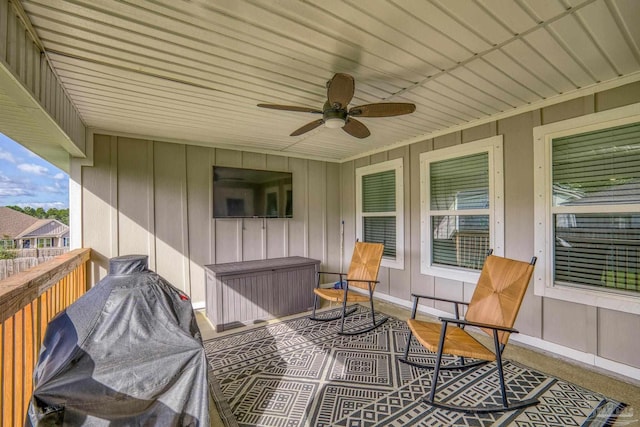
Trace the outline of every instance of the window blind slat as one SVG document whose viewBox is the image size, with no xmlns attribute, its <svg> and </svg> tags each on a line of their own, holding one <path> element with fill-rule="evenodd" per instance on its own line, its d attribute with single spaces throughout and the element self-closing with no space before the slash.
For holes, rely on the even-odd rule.
<svg viewBox="0 0 640 427">
<path fill-rule="evenodd" d="M 570 206 L 617 205 L 628 203 L 640 203 L 640 122 L 617 127 L 552 140 L 552 156 L 553 206 Z M 566 213 L 554 215 L 554 279 L 556 283 L 578 284 L 606 289 L 640 292 L 640 212 L 622 213 Z"/>
<path fill-rule="evenodd" d="M 594 238 L 572 239 L 559 233 L 561 241 L 557 240 L 555 250 L 555 281 L 574 283 L 605 288 L 613 288 L 631 291 L 640 291 L 639 275 L 640 267 L 640 254 L 637 246 L 632 245 L 618 244 L 611 240 Z"/>
<path fill-rule="evenodd" d="M 552 143 L 552 161 L 553 205 L 557 206 L 640 203 L 640 122 L 618 127 L 554 139 Z"/>
<path fill-rule="evenodd" d="M 459 210 L 468 209 L 489 208 L 488 195 L 489 182 L 488 153 L 484 152 L 478 154 L 430 163 L 430 193 L 431 199 L 430 204 L 432 210 L 448 210 L 452 209 Z"/>
<path fill-rule="evenodd" d="M 390 170 L 362 176 L 362 212 L 366 213 L 381 212 L 390 212 L 395 211 L 395 201 L 396 203 L 395 191 L 396 187 L 395 170 Z"/>
<path fill-rule="evenodd" d="M 378 243 L 383 243 L 384 245 L 383 256 L 394 258 L 396 257 L 396 218 L 393 216 L 385 216 L 381 217 L 363 217 L 363 239 L 365 242 Z"/>
</svg>

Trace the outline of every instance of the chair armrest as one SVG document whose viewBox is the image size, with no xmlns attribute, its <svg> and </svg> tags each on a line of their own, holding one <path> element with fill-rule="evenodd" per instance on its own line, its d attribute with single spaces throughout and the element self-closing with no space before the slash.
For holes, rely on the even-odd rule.
<svg viewBox="0 0 640 427">
<path fill-rule="evenodd" d="M 373 283 L 379 283 L 379 281 L 377 280 L 370 280 L 352 279 L 346 279 L 347 283 L 352 282 L 356 282 Z"/>
<path fill-rule="evenodd" d="M 341 275 L 345 275 L 346 273 L 333 272 L 323 271 L 318 271 L 317 274 L 326 274 Z"/>
<path fill-rule="evenodd" d="M 443 322 L 450 323 L 454 323 L 460 325 L 465 325 L 491 329 L 493 330 L 514 333 L 519 333 L 519 331 L 513 328 L 506 327 L 498 325 L 487 324 L 459 319 L 451 318 L 440 317 L 439 320 Z"/>
<path fill-rule="evenodd" d="M 325 275 L 338 275 L 340 278 L 340 282 L 344 281 L 343 277 L 346 276 L 346 273 L 333 272 L 325 271 L 317 271 L 316 273 L 317 281 L 316 288 L 319 289 L 320 287 L 320 276 L 324 274 Z"/>
<path fill-rule="evenodd" d="M 467 302 L 461 301 L 441 298 L 437 297 L 412 293 L 411 295 L 414 299 L 412 308 L 411 319 L 415 319 L 416 318 L 418 303 L 420 298 L 423 298 L 437 301 L 453 303 L 454 305 L 455 314 L 456 318 L 460 318 L 459 309 L 458 303 L 459 304 L 468 306 L 470 304 Z"/>
<path fill-rule="evenodd" d="M 418 298 L 423 298 L 433 300 L 444 302 L 448 302 L 452 303 L 457 304 L 469 305 L 469 303 L 467 302 L 442 298 L 431 296 L 412 293 L 411 296 L 420 299 Z"/>
</svg>

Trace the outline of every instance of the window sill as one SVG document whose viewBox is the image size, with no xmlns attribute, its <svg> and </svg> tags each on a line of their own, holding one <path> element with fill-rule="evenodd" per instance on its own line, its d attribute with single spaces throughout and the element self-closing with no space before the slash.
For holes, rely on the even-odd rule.
<svg viewBox="0 0 640 427">
<path fill-rule="evenodd" d="M 393 269 L 404 270 L 404 260 L 403 258 L 399 259 L 388 259 L 383 258 L 381 261 L 381 267 L 391 268 Z"/>
<path fill-rule="evenodd" d="M 609 292 L 605 290 L 593 290 L 577 287 L 561 285 L 545 286 L 541 277 L 536 277 L 535 281 L 534 294 L 538 296 L 555 299 L 602 308 L 634 314 L 640 315 L 640 295 L 636 296 Z"/>
<path fill-rule="evenodd" d="M 449 268 L 436 266 L 432 265 L 433 266 L 423 266 L 421 273 L 426 275 L 460 281 L 470 283 L 477 283 L 480 276 L 480 271 L 469 270 L 460 268 Z"/>
</svg>

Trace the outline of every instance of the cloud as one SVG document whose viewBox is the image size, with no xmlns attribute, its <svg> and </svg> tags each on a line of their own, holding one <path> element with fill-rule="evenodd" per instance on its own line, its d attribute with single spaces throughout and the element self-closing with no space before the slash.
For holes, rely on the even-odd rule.
<svg viewBox="0 0 640 427">
<path fill-rule="evenodd" d="M 0 182 L 0 197 L 6 197 L 29 196 L 33 196 L 34 194 L 30 192 L 25 189 L 17 187 L 7 187 L 1 184 Z"/>
<path fill-rule="evenodd" d="M 0 197 L 32 196 L 35 194 L 23 185 L 25 184 L 15 181 L 0 173 Z"/>
<path fill-rule="evenodd" d="M 62 180 L 66 178 L 68 176 L 64 173 L 61 172 L 57 174 L 52 177 L 57 180 Z"/>
<path fill-rule="evenodd" d="M 21 171 L 29 173 L 36 175 L 46 175 L 48 171 L 48 168 L 39 165 L 23 163 L 17 166 Z"/>
<path fill-rule="evenodd" d="M 0 149 L 0 160 L 5 160 L 11 163 L 16 163 L 16 161 L 12 154 L 9 152 Z"/>
<path fill-rule="evenodd" d="M 54 194 L 66 194 L 68 191 L 66 187 L 67 186 L 61 186 L 59 182 L 55 182 L 53 186 L 47 186 L 41 187 L 41 190 L 47 193 Z"/>
</svg>

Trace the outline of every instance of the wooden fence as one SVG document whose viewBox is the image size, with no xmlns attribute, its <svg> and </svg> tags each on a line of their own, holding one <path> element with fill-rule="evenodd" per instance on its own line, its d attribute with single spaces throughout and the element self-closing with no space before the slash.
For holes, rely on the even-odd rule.
<svg viewBox="0 0 640 427">
<path fill-rule="evenodd" d="M 40 264 L 50 260 L 57 256 L 61 255 L 68 252 L 69 248 L 46 248 L 42 249 L 23 249 L 15 251 L 18 257 L 13 259 L 0 259 L 0 280 L 2 280 L 13 275 L 27 270 Z"/>
<path fill-rule="evenodd" d="M 26 413 L 33 389 L 33 372 L 48 322 L 59 312 L 67 307 L 87 291 L 86 265 L 90 256 L 90 249 L 77 249 L 0 282 L 0 356 L 1 360 L 0 373 L 0 426 L 23 426 Z"/>
<path fill-rule="evenodd" d="M 38 258 L 18 258 L 12 259 L 0 260 L 0 280 L 2 280 L 13 275 L 27 270 L 40 264 L 41 263 Z M 46 261 L 43 257 L 42 262 Z"/>
<path fill-rule="evenodd" d="M 54 248 L 39 248 L 17 249 L 11 249 L 7 250 L 7 251 L 15 254 L 16 258 L 45 258 L 49 259 L 55 256 L 58 256 L 63 254 L 69 252 L 69 247 L 56 247 Z"/>
</svg>

